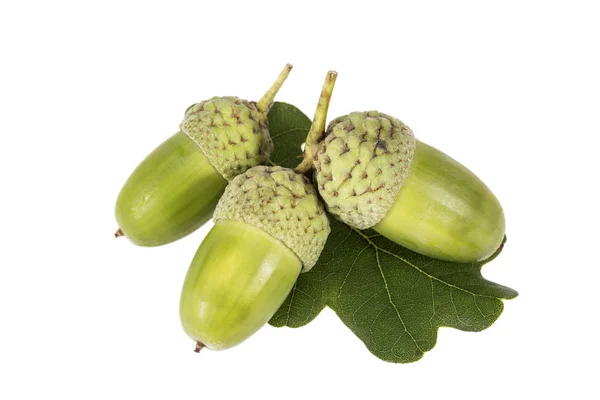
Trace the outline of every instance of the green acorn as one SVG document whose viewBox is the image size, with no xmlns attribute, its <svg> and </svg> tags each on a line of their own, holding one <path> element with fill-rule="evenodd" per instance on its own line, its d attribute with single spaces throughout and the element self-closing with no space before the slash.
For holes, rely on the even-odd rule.
<svg viewBox="0 0 600 400">
<path fill-rule="evenodd" d="M 180 318 L 185 332 L 197 343 L 196 352 L 205 347 L 214 350 L 221 350 L 237 345 L 249 337 L 267 322 L 281 305 L 291 290 L 300 272 L 309 270 L 317 261 L 330 231 L 328 219 L 312 185 L 308 179 L 290 169 L 279 167 L 257 166 L 234 178 L 227 187 L 215 210 L 214 218 L 215 224 L 202 243 L 192 261 L 185 279 L 180 300 Z"/>
<path fill-rule="evenodd" d="M 246 101 L 235 97 L 215 97 L 193 105 L 186 110 L 184 119 L 180 126 L 180 131 L 164 142 L 141 162 L 125 183 L 116 201 L 115 214 L 119 227 L 115 236 L 125 236 L 139 246 L 157 246 L 169 243 L 188 235 L 209 220 L 218 201 L 230 180 L 252 167 L 266 163 L 273 149 L 272 141 L 269 134 L 267 114 L 278 91 L 287 77 L 292 67 L 289 63 L 283 70 L 269 91 L 257 102 Z"/>
<path fill-rule="evenodd" d="M 313 125 L 306 144 L 305 159 L 299 171 L 306 173 L 314 164 L 315 178 L 319 192 L 329 212 L 348 225 L 360 230 L 371 228 L 393 241 L 412 250 L 431 257 L 456 262 L 473 262 L 487 258 L 497 250 L 504 238 L 505 222 L 502 208 L 498 200 L 483 182 L 464 166 L 440 151 L 415 139 L 413 132 L 401 121 L 389 115 L 375 111 L 351 113 L 334 119 L 324 131 L 327 106 L 319 115 L 322 123 Z M 324 104 L 331 98 L 324 96 Z"/>
</svg>

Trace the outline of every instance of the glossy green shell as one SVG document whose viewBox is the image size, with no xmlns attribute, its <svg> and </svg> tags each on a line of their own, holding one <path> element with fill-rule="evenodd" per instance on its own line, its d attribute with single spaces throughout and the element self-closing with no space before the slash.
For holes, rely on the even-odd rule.
<svg viewBox="0 0 600 400">
<path fill-rule="evenodd" d="M 241 221 L 221 220 L 215 224 L 200 246 L 189 268 L 183 287 L 180 302 L 180 316 L 182 325 L 186 333 L 201 347 L 206 347 L 213 350 L 223 350 L 239 344 L 253 334 L 268 321 L 281 305 L 291 290 L 302 268 L 302 264 L 299 258 L 281 242 L 259 228 Z"/>
<path fill-rule="evenodd" d="M 412 250 L 431 257 L 456 262 L 472 262 L 484 259 L 493 254 L 501 244 L 505 233 L 505 220 L 502 208 L 498 200 L 486 185 L 468 169 L 444 153 L 424 143 L 417 141 L 413 158 L 407 176 L 400 189 L 397 198 L 382 220 L 372 228 L 389 239 Z"/>
<path fill-rule="evenodd" d="M 200 148 L 184 132 L 178 132 L 164 142 L 143 160 L 133 172 L 124 185 L 117 199 L 115 210 L 116 219 L 123 234 L 135 244 L 143 246 L 158 246 L 178 240 L 194 231 L 210 219 L 220 197 L 225 189 L 227 182 L 211 164 Z"/>
</svg>

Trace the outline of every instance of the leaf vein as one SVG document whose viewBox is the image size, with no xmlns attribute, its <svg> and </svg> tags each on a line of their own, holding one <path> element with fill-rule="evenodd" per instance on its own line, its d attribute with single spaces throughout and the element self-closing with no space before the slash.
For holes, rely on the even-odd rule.
<svg viewBox="0 0 600 400">
<path fill-rule="evenodd" d="M 405 323 L 396 305 L 393 301 L 391 295 L 388 284 L 382 269 L 381 264 L 379 257 L 379 249 L 376 248 L 376 258 L 378 267 L 383 280 L 388 297 L 389 303 L 391 304 L 395 311 L 403 327 L 405 332 L 408 334 L 415 345 L 420 351 L 423 351 L 419 346 L 415 339 L 411 333 L 407 328 Z"/>
<path fill-rule="evenodd" d="M 287 312 L 286 313 L 286 325 L 288 325 L 290 318 L 291 307 L 294 300 L 295 293 L 297 285 L 297 281 L 293 286 L 291 295 L 289 303 Z"/>
<path fill-rule="evenodd" d="M 288 134 L 295 131 L 304 131 L 300 128 L 296 127 L 297 128 L 293 128 L 280 132 L 276 133 L 278 134 L 271 135 L 271 138 L 274 139 L 286 134 Z"/>
<path fill-rule="evenodd" d="M 377 250 L 375 251 L 380 251 L 400 260 L 428 277 L 433 280 L 454 289 L 476 296 L 484 297 L 489 298 L 496 299 L 496 297 L 492 296 L 474 293 L 463 288 L 453 285 L 438 278 L 426 272 L 417 266 L 413 264 L 407 260 L 392 252 L 381 248 L 360 231 L 355 228 L 350 228 L 361 236 L 372 246 Z"/>
<path fill-rule="evenodd" d="M 367 246 L 360 251 L 355 258 L 349 269 L 342 282 L 337 296 L 338 300 L 341 295 L 342 290 L 346 282 L 346 281 L 352 270 L 356 264 L 358 259 L 363 252 L 369 248 L 368 244 Z"/>
</svg>

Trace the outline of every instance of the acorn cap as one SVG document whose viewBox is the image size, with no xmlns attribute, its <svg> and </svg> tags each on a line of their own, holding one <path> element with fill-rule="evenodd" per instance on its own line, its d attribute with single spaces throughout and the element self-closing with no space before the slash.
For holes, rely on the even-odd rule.
<svg viewBox="0 0 600 400">
<path fill-rule="evenodd" d="M 287 64 L 271 87 L 258 102 L 244 100 L 237 97 L 214 97 L 191 106 L 186 110 L 184 119 L 180 125 L 180 129 L 190 137 L 201 149 L 218 172 L 229 181 L 239 174 L 254 166 L 264 164 L 268 161 L 273 148 L 273 144 L 268 129 L 268 119 L 267 115 L 276 95 L 292 69 L 292 65 Z"/>
<path fill-rule="evenodd" d="M 289 169 L 276 166 L 257 166 L 234 178 L 227 187 L 216 208 L 213 218 L 215 222 L 222 220 L 233 220 L 245 222 L 261 229 L 282 242 L 296 254 L 303 264 L 303 272 L 310 270 L 317 261 L 330 231 L 329 222 L 323 207 L 316 195 L 316 191 L 307 178 Z"/>
<path fill-rule="evenodd" d="M 367 229 L 378 223 L 386 214 L 396 199 L 399 191 L 406 177 L 414 154 L 416 140 L 412 131 L 401 121 L 391 116 L 375 111 L 354 112 L 331 121 L 314 157 L 315 174 L 320 193 L 327 206 L 328 211 L 345 223 L 357 229 Z"/>
<path fill-rule="evenodd" d="M 267 113 L 258 110 L 256 103 L 240 99 L 236 97 L 214 97 L 208 100 L 195 104 L 186 111 L 184 119 L 179 128 L 188 135 L 200 147 L 211 163 L 225 179 L 230 180 L 239 174 L 254 166 L 266 163 L 273 149 L 273 144 L 268 129 Z"/>
</svg>

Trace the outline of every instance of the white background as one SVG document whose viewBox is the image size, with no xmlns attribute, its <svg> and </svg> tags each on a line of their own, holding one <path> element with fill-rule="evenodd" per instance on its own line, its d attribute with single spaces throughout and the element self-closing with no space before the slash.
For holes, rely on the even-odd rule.
<svg viewBox="0 0 600 400">
<path fill-rule="evenodd" d="M 597 399 L 598 263 L 598 138 L 600 134 L 600 15 L 592 1 L 449 1 L 381 2 L 373 0 L 337 3 L 234 1 L 140 3 L 104 1 L 7 1 L 0 4 L 0 399 L 59 398 L 63 399 L 390 398 L 429 398 L 493 399 L 562 396 Z M 287 61 L 296 66 L 278 97 L 312 115 L 326 71 L 332 68 L 340 72 L 329 113 L 331 118 L 355 110 L 375 109 L 398 116 L 412 128 L 419 139 L 445 151 L 477 173 L 498 195 L 506 212 L 508 242 L 502 255 L 482 271 L 487 278 L 519 290 L 519 298 L 505 303 L 505 312 L 491 328 L 478 334 L 441 328 L 437 346 L 417 363 L 404 365 L 381 362 L 327 309 L 309 326 L 299 329 L 265 327 L 245 343 L 228 351 L 193 353 L 193 344 L 180 328 L 178 313 L 179 294 L 184 274 L 209 225 L 180 241 L 161 248 L 142 248 L 111 236 L 116 228 L 112 207 L 122 184 L 141 159 L 176 130 L 186 107 L 213 95 L 234 95 L 257 101 Z"/>
</svg>

